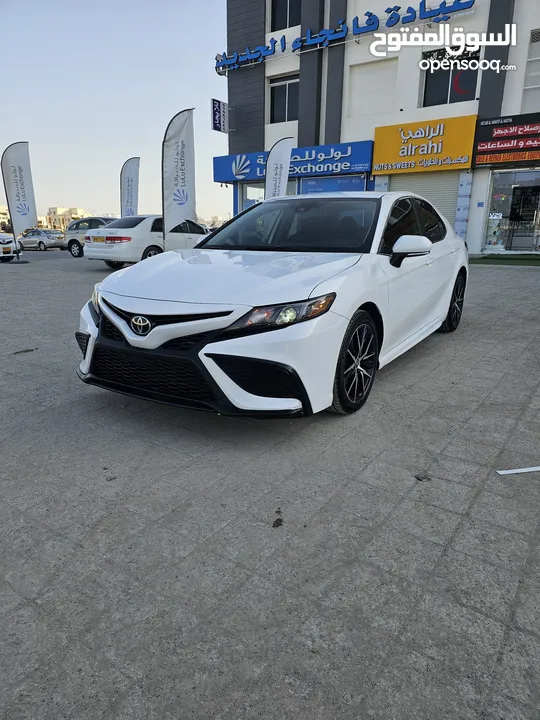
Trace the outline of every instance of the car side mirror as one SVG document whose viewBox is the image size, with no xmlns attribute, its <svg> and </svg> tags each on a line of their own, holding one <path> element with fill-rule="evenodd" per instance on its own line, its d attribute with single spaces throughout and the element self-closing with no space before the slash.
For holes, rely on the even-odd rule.
<svg viewBox="0 0 540 720">
<path fill-rule="evenodd" d="M 407 257 L 417 257 L 427 255 L 431 253 L 432 245 L 431 241 L 425 236 L 411 235 L 403 235 L 397 240 L 392 249 L 392 255 L 390 261 L 392 266 L 399 268 Z"/>
</svg>

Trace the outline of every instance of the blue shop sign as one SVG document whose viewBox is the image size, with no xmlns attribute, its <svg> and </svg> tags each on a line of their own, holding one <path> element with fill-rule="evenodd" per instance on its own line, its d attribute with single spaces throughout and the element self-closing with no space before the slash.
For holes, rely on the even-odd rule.
<svg viewBox="0 0 540 720">
<path fill-rule="evenodd" d="M 348 143 L 317 146 L 292 150 L 289 174 L 291 178 L 346 174 L 364 173 L 371 172 L 374 141 L 361 141 Z M 214 158 L 214 182 L 231 183 L 242 181 L 255 181 L 264 179 L 268 152 L 262 152 L 218 157 Z"/>
<path fill-rule="evenodd" d="M 392 28 L 399 25 L 406 26 L 412 23 L 420 22 L 427 23 L 437 23 L 446 22 L 451 19 L 452 14 L 465 12 L 474 6 L 476 0 L 444 0 L 435 8 L 428 7 L 428 0 L 421 0 L 416 7 L 408 6 L 406 12 L 401 13 L 401 6 L 388 7 L 385 11 L 387 17 L 382 19 L 377 15 L 369 11 L 364 13 L 366 20 L 362 25 L 358 16 L 353 19 L 352 28 L 348 27 L 343 19 L 338 22 L 339 27 L 335 29 L 323 29 L 316 33 L 308 28 L 305 38 L 299 37 L 292 42 L 292 51 L 296 52 L 305 48 L 317 48 L 326 47 L 339 41 L 344 41 L 350 34 L 354 37 L 377 32 L 382 25 L 387 28 Z M 266 58 L 274 56 L 278 52 L 284 53 L 288 47 L 287 35 L 283 35 L 280 39 L 272 38 L 267 46 L 248 47 L 242 52 L 234 52 L 229 56 L 225 53 L 216 56 L 216 70 L 223 71 L 235 70 L 245 64 L 263 62 Z"/>
</svg>

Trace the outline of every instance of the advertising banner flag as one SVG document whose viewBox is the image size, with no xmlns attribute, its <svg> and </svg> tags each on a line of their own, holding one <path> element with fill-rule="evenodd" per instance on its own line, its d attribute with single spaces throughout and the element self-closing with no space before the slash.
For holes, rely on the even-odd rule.
<svg viewBox="0 0 540 720">
<path fill-rule="evenodd" d="M 265 199 L 285 196 L 287 191 L 287 185 L 292 151 L 294 144 L 294 139 L 290 137 L 279 140 L 274 144 L 268 156 L 266 163 Z"/>
<path fill-rule="evenodd" d="M 224 133 L 229 133 L 228 110 L 228 104 L 213 98 L 210 103 L 212 108 L 211 113 L 211 126 L 212 130 Z"/>
<path fill-rule="evenodd" d="M 187 109 L 174 116 L 166 129 L 162 149 L 162 191 L 164 244 L 167 234 L 186 219 L 196 220 L 195 159 L 193 115 L 193 109 Z"/>
<path fill-rule="evenodd" d="M 120 205 L 121 211 L 121 217 L 138 215 L 139 176 L 140 162 L 140 157 L 132 157 L 125 162 L 121 170 L 120 177 L 120 187 L 121 201 Z"/>
<path fill-rule="evenodd" d="M 17 142 L 7 147 L 1 158 L 1 166 L 6 198 L 10 215 L 15 240 L 20 233 L 29 228 L 37 227 L 38 222 L 31 171 L 28 142 Z"/>
</svg>

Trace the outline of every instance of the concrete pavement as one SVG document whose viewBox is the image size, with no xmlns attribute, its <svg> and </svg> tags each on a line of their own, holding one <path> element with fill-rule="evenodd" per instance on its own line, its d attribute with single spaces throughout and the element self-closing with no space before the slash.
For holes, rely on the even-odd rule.
<svg viewBox="0 0 540 720">
<path fill-rule="evenodd" d="M 326 720 L 538 719 L 540 703 L 540 474 L 500 477 L 493 470 L 540 465 L 540 271 L 534 268 L 473 267 L 463 323 L 453 336 L 435 335 L 381 372 L 368 405 L 356 416 L 342 418 L 325 414 L 297 422 L 233 420 L 146 403 L 85 386 L 74 375 L 80 354 L 74 338 L 79 309 L 106 271 L 103 265 L 53 251 L 28 254 L 29 265 L 0 265 L 1 448 L 0 487 L 0 716 L 6 720 L 244 718 Z"/>
</svg>

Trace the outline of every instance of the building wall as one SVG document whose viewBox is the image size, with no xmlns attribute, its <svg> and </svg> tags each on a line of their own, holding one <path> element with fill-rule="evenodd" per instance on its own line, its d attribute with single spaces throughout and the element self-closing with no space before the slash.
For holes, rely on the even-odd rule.
<svg viewBox="0 0 540 720">
<path fill-rule="evenodd" d="M 233 154 L 260 151 L 264 144 L 265 107 L 264 103 L 266 84 L 264 62 L 251 66 L 228 72 L 228 99 L 230 114 L 229 154 Z M 227 0 L 227 25 L 228 53 L 239 51 L 243 48 L 260 44 L 265 36 L 266 26 L 266 0 Z"/>
<path fill-rule="evenodd" d="M 540 29 L 540 3 L 529 0 L 515 0 L 514 20 L 518 28 L 518 46 L 510 48 L 508 64 L 517 65 L 517 70 L 507 73 L 502 110 L 502 115 L 521 114 L 523 94 L 529 47 L 530 34 L 532 30 Z M 540 111 L 540 104 L 536 111 Z"/>
<path fill-rule="evenodd" d="M 528 0 L 515 0 L 513 22 L 517 24 L 518 34 L 518 46 L 509 48 L 507 64 L 517 66 L 517 71 L 508 71 L 506 75 L 501 109 L 492 116 L 518 115 L 522 113 L 523 91 L 528 59 L 530 34 L 532 30 L 540 29 L 540 3 L 532 3 Z M 490 192 L 492 175 L 490 169 L 474 170 L 471 204 L 469 216 L 467 239 L 470 254 L 479 254 L 484 244 L 490 203 Z M 482 93 L 490 91 L 489 83 L 482 87 Z M 540 102 L 536 111 L 540 112 Z"/>
<path fill-rule="evenodd" d="M 418 67 L 424 50 L 428 51 L 433 48 L 405 47 L 398 53 L 389 54 L 388 59 L 378 59 L 372 56 L 369 49 L 373 38 L 367 35 L 358 42 L 354 41 L 345 43 L 345 58 L 341 134 L 342 142 L 373 139 L 376 126 L 436 120 L 443 118 L 478 114 L 478 100 L 423 108 L 422 104 L 425 73 Z M 474 13 L 459 18 L 459 26 L 469 32 L 487 27 L 489 12 L 490 0 L 477 0 Z M 366 8 L 364 0 L 349 0 L 347 18 L 350 25 L 355 16 L 363 18 Z M 373 0 L 368 9 L 383 18 L 388 4 L 385 0 Z M 425 32 L 437 29 L 424 27 Z M 458 21 L 450 22 L 453 28 Z M 480 79 L 477 91 L 479 97 Z"/>
</svg>

